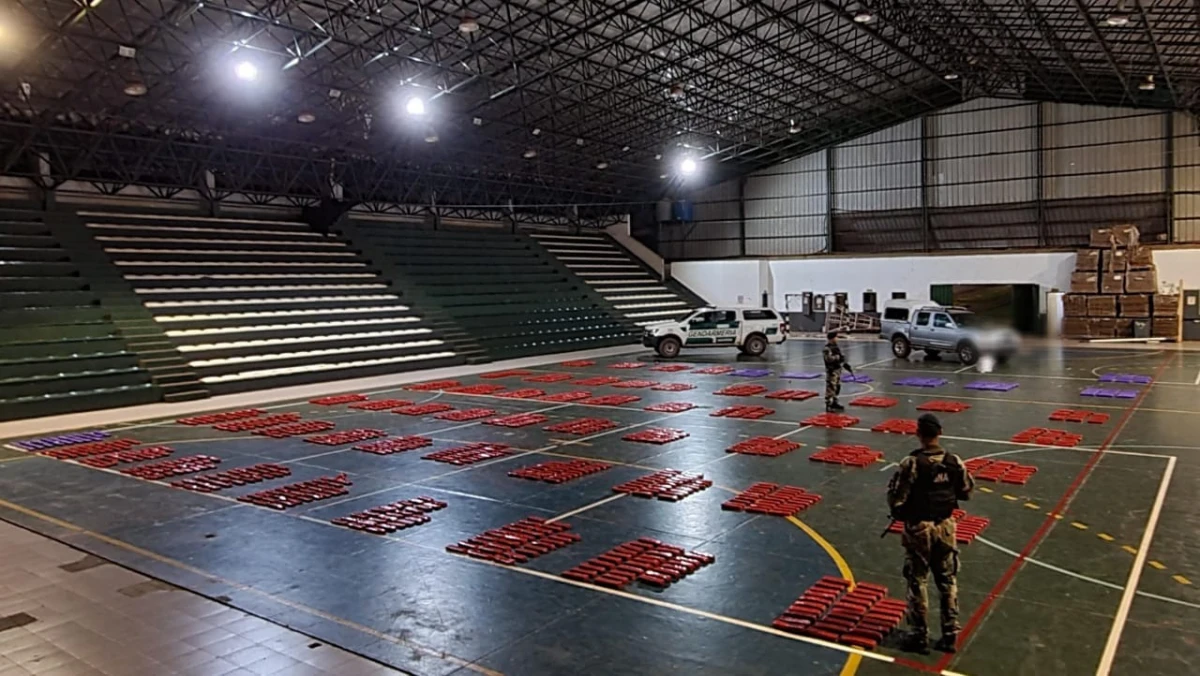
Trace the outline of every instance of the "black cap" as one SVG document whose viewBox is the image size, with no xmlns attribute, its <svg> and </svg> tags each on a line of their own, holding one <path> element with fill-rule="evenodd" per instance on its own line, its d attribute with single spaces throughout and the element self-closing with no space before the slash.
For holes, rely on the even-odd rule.
<svg viewBox="0 0 1200 676">
<path fill-rule="evenodd" d="M 942 431 L 942 426 L 939 419 L 931 413 L 926 413 L 917 418 L 917 430 L 919 435 L 923 437 L 931 437 L 939 435 Z"/>
<path fill-rule="evenodd" d="M 828 332 L 827 333 L 827 339 L 831 340 L 837 337 L 839 332 L 835 331 L 830 331 Z"/>
</svg>

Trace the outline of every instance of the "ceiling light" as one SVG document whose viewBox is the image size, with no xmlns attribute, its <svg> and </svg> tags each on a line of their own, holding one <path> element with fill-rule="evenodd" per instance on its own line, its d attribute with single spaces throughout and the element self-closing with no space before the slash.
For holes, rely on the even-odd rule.
<svg viewBox="0 0 1200 676">
<path fill-rule="evenodd" d="M 680 164 L 680 171 L 685 175 L 690 175 L 695 173 L 698 167 L 696 161 L 690 157 L 684 159 Z"/>
<path fill-rule="evenodd" d="M 958 80 L 959 76 L 957 73 L 950 72 L 952 73 L 947 73 L 943 76 L 945 80 L 950 81 Z"/>
<path fill-rule="evenodd" d="M 1127 13 L 1125 0 L 1121 0 L 1118 4 L 1116 10 L 1105 18 L 1104 22 L 1107 26 L 1116 27 L 1123 27 L 1128 25 L 1131 21 L 1131 16 Z"/>
<path fill-rule="evenodd" d="M 246 81 L 255 81 L 258 77 L 258 69 L 254 64 L 247 62 L 240 62 L 235 67 L 235 74 L 237 78 Z"/>
<path fill-rule="evenodd" d="M 668 175 L 666 174 L 661 174 L 660 177 L 660 179 L 664 179 L 668 178 Z"/>
<path fill-rule="evenodd" d="M 539 136 L 542 132 L 543 131 L 539 128 L 534 128 L 531 133 L 535 136 Z"/>
<path fill-rule="evenodd" d="M 655 160 L 660 160 L 662 159 L 662 155 L 660 154 L 656 154 L 654 157 Z"/>
<path fill-rule="evenodd" d="M 408 114 L 415 116 L 423 116 L 426 112 L 425 102 L 420 97 L 413 96 L 406 102 L 406 110 Z"/>
<path fill-rule="evenodd" d="M 426 135 L 424 139 L 426 143 L 436 143 L 440 140 L 436 132 L 431 130 Z"/>
<path fill-rule="evenodd" d="M 465 16 L 460 19 L 458 30 L 465 34 L 471 34 L 477 32 L 480 27 L 478 21 L 473 17 L 469 16 Z"/>
<path fill-rule="evenodd" d="M 474 117 L 472 121 L 473 125 L 479 127 L 483 125 L 483 121 L 482 118 L 476 117 Z"/>
<path fill-rule="evenodd" d="M 870 23 L 874 21 L 875 17 L 872 13 L 864 9 L 862 9 L 854 14 L 853 19 L 854 23 L 865 24 Z"/>
<path fill-rule="evenodd" d="M 310 124 L 316 120 L 315 114 L 305 111 L 307 112 L 301 112 L 297 117 L 297 122 L 304 124 Z"/>
<path fill-rule="evenodd" d="M 125 58 L 135 58 L 136 54 L 136 48 L 130 46 L 122 45 L 118 45 L 118 56 Z"/>
<path fill-rule="evenodd" d="M 1156 86 L 1153 75 L 1147 75 L 1144 81 L 1139 84 L 1139 89 L 1143 91 L 1151 91 L 1155 90 Z"/>
<path fill-rule="evenodd" d="M 585 142 L 583 138 L 577 138 L 575 142 L 577 146 L 582 146 L 586 143 Z"/>
<path fill-rule="evenodd" d="M 536 149 L 528 149 L 524 151 L 523 156 L 526 159 L 532 159 L 537 157 L 537 153 Z"/>
<path fill-rule="evenodd" d="M 601 161 L 596 164 L 596 168 L 600 170 L 603 170 L 608 168 L 609 164 L 607 161 Z"/>
<path fill-rule="evenodd" d="M 139 97 L 148 93 L 148 88 L 146 84 L 139 80 L 134 80 L 126 83 L 123 90 L 126 95 L 133 97 Z"/>
<path fill-rule="evenodd" d="M 790 125 L 788 130 L 790 134 L 795 134 L 800 132 L 802 129 L 795 124 L 794 120 L 790 120 L 789 123 Z"/>
<path fill-rule="evenodd" d="M 329 98 L 337 99 L 341 97 L 342 92 L 337 89 L 329 89 L 328 94 Z"/>
<path fill-rule="evenodd" d="M 623 146 L 622 151 L 625 152 L 629 152 L 631 149 L 631 147 L 627 145 L 625 146 Z"/>
</svg>

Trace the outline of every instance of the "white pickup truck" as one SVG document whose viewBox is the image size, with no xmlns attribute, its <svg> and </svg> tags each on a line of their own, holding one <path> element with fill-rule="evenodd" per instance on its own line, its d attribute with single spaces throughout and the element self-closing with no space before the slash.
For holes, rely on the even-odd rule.
<svg viewBox="0 0 1200 676">
<path fill-rule="evenodd" d="M 706 347 L 727 345 L 739 348 L 745 355 L 758 356 L 764 353 L 768 345 L 782 343 L 787 339 L 788 324 L 776 311 L 768 308 L 719 308 L 709 307 L 698 310 L 681 320 L 652 323 L 645 326 L 642 341 L 644 346 L 654 348 L 660 356 L 668 358 L 676 357 L 683 347 Z"/>
<path fill-rule="evenodd" d="M 881 337 L 890 341 L 893 355 L 905 360 L 914 348 L 922 350 L 930 357 L 937 357 L 943 352 L 954 352 L 964 365 L 974 365 L 982 354 L 990 354 L 1001 364 L 1019 349 L 1019 335 L 1011 329 L 982 327 L 974 314 L 965 308 L 944 306 L 928 301 L 890 301 L 885 307 L 881 323 Z"/>
</svg>

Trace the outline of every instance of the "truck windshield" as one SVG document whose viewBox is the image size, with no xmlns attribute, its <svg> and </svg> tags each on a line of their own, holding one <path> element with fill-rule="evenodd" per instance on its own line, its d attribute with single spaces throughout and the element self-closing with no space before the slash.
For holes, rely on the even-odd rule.
<svg viewBox="0 0 1200 676">
<path fill-rule="evenodd" d="M 971 313 L 951 313 L 951 316 L 956 325 L 960 327 L 972 327 L 977 326 L 978 322 L 976 317 Z"/>
</svg>

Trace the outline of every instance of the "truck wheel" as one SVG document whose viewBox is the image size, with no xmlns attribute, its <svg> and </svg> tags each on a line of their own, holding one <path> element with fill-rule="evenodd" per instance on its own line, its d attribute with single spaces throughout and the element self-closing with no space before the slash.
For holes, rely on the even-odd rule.
<svg viewBox="0 0 1200 676">
<path fill-rule="evenodd" d="M 674 358 L 678 356 L 682 346 L 681 341 L 677 338 L 672 336 L 668 336 L 661 339 L 656 346 L 656 350 L 657 354 L 665 358 Z"/>
<path fill-rule="evenodd" d="M 894 356 L 900 359 L 905 359 L 911 354 L 911 345 L 908 339 L 902 335 L 898 335 L 892 339 L 891 345 Z"/>
<path fill-rule="evenodd" d="M 752 334 L 745 339 L 741 350 L 746 354 L 752 356 L 761 356 L 766 350 L 768 344 L 766 338 L 759 334 Z"/>
<path fill-rule="evenodd" d="M 961 362 L 965 365 L 972 365 L 977 362 L 979 356 L 975 346 L 968 342 L 958 344 L 956 351 Z"/>
</svg>

